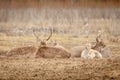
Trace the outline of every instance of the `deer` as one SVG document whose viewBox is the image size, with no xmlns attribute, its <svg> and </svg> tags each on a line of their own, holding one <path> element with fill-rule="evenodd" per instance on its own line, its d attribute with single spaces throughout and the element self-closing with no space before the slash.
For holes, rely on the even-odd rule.
<svg viewBox="0 0 120 80">
<path fill-rule="evenodd" d="M 51 37 L 52 35 L 52 30 L 50 36 L 46 39 L 45 40 L 41 40 L 35 33 L 34 31 L 34 34 L 37 40 L 41 41 L 40 44 L 41 45 L 37 47 L 39 48 L 37 48 L 35 54 L 37 59 L 38 58 L 40 57 L 45 58 L 69 58 L 70 56 L 70 52 L 63 47 L 61 46 L 62 47 L 59 46 L 58 48 L 58 45 L 54 46 L 47 46 L 46 43 Z"/>
<path fill-rule="evenodd" d="M 26 46 L 15 48 L 9 51 L 8 51 L 6 56 L 9 57 L 16 57 L 20 58 L 18 57 L 27 58 L 69 58 L 70 57 L 70 53 L 63 49 L 52 46 L 48 46 L 47 43 L 47 41 L 51 38 L 52 34 L 52 30 L 50 30 L 50 35 L 48 36 L 49 37 L 43 40 L 40 39 L 36 33 L 35 30 L 31 30 L 33 31 L 33 34 L 38 42 L 39 42 L 39 46 L 36 47 L 32 46 Z"/>
<path fill-rule="evenodd" d="M 101 34 L 98 34 L 96 38 L 96 40 L 95 45 L 91 45 L 91 49 L 99 51 L 102 55 L 102 56 L 106 58 L 106 57 L 110 57 L 111 53 L 110 49 L 105 45 L 102 38 L 101 39 Z M 71 53 L 71 58 L 80 57 L 81 57 L 81 54 L 85 47 L 86 46 L 80 45 L 82 46 L 77 46 L 73 47 L 70 49 Z M 106 54 L 106 52 L 107 52 L 107 53 Z"/>
<path fill-rule="evenodd" d="M 85 46 L 85 47 L 81 54 L 81 58 L 88 59 L 98 58 L 102 58 L 102 57 L 101 53 L 96 50 L 95 50 L 91 48 L 91 44 L 89 43 L 88 42 Z"/>
<path fill-rule="evenodd" d="M 70 51 L 66 48 L 60 44 L 55 40 L 55 42 L 53 44 L 54 47 L 63 49 L 70 53 Z"/>
<path fill-rule="evenodd" d="M 85 47 L 86 46 L 80 45 L 82 46 L 77 46 L 73 47 L 70 49 L 71 53 L 71 58 L 77 57 L 81 57 L 81 54 Z M 92 49 L 100 51 L 99 48 L 106 46 L 104 44 L 104 43 L 97 41 L 97 40 L 96 38 L 96 42 L 94 46 L 92 44 Z"/>
<path fill-rule="evenodd" d="M 75 46 L 70 49 L 71 55 L 70 59 L 71 58 L 74 58 L 81 57 L 81 54 L 84 49 L 84 46 L 80 45 L 82 46 Z"/>
<path fill-rule="evenodd" d="M 34 58 L 35 57 L 34 54 L 35 50 L 36 52 L 36 47 L 32 46 L 24 46 L 20 47 L 14 48 L 10 50 L 6 53 L 6 57 L 8 58 L 12 58 L 10 57 L 15 58 Z"/>
<path fill-rule="evenodd" d="M 97 38 L 96 36 L 96 44 L 91 48 L 98 51 L 102 54 L 103 58 L 106 58 L 111 57 L 111 51 L 109 47 L 105 45 L 105 44 L 102 37 L 101 38 L 101 34 L 98 34 Z"/>
<path fill-rule="evenodd" d="M 37 48 L 34 46 L 22 46 L 20 47 L 15 47 L 7 52 L 6 55 L 7 58 L 12 58 L 10 57 L 15 58 L 35 58 L 35 54 L 34 54 Z M 34 35 L 34 31 L 33 29 L 33 33 Z"/>
<path fill-rule="evenodd" d="M 101 36 L 101 34 L 98 34 L 96 38 L 96 42 L 94 46 L 93 44 L 91 48 L 100 52 L 101 52 L 101 48 L 103 48 L 107 46 L 105 45 Z"/>
</svg>

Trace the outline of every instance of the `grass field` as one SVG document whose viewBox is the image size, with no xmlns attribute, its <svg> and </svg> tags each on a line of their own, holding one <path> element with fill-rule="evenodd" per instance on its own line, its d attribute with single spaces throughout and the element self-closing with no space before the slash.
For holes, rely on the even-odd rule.
<svg viewBox="0 0 120 80">
<path fill-rule="evenodd" d="M 36 40 L 36 39 L 33 35 L 25 36 L 11 36 L 3 35 L 4 34 L 0 35 L 1 39 L 0 37 L 0 50 L 2 55 L 2 52 L 6 52 L 13 48 L 23 46 L 28 46 L 32 45 L 33 46 L 37 46 L 39 45 Z M 89 35 L 88 39 L 87 37 L 86 39 L 85 35 L 80 35 L 76 37 L 73 36 L 68 34 L 54 34 L 53 32 L 53 35 L 49 41 L 48 40 L 48 45 L 54 45 L 52 44 L 56 41 L 55 40 L 59 43 L 65 47 L 69 49 L 73 47 L 73 46 L 84 45 L 87 43 L 95 42 L 95 35 Z M 115 54 L 120 53 L 120 43 L 108 42 L 110 41 L 104 40 L 105 44 L 111 48 L 113 54 Z M 46 37 L 44 36 L 40 36 L 41 39 L 43 39 Z"/>
<path fill-rule="evenodd" d="M 115 55 L 111 58 L 101 59 L 82 59 L 78 58 L 74 59 L 41 59 L 43 58 L 35 59 L 0 59 L 0 79 L 3 80 L 39 80 L 37 79 L 42 80 L 120 80 L 120 55 Z"/>
<path fill-rule="evenodd" d="M 87 43 L 91 43 L 95 42 L 95 39 L 97 35 L 100 30 L 104 32 L 105 31 L 106 33 L 108 28 L 110 32 L 110 35 L 119 35 L 120 33 L 120 16 L 119 18 L 120 9 L 118 8 L 109 8 L 109 7 L 104 9 L 98 8 L 49 8 L 45 7 L 47 8 L 36 9 L 38 8 L 8 9 L 0 9 L 0 63 L 0 80 L 120 80 L 120 42 L 113 42 L 109 41 L 106 37 L 106 34 L 103 33 L 104 38 L 104 43 L 111 49 L 112 53 L 112 57 L 100 59 L 84 59 L 78 58 L 60 59 L 56 58 L 52 59 L 37 58 L 31 59 L 7 58 L 3 56 L 11 49 L 23 46 L 35 46 L 35 47 L 39 46 L 39 43 L 37 42 L 35 37 L 33 36 L 32 29 L 36 29 L 37 32 L 41 32 L 39 34 L 41 39 L 45 39 L 49 34 L 49 28 L 53 28 L 56 32 L 52 35 L 51 39 L 46 44 L 52 46 L 55 41 L 56 41 L 61 45 L 68 49 L 69 50 L 74 46 L 84 45 Z M 85 32 L 87 31 L 88 33 Z"/>
</svg>

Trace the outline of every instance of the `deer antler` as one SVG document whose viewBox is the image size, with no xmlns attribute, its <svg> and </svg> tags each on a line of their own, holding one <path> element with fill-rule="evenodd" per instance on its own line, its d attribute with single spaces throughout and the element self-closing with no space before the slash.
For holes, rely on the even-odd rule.
<svg viewBox="0 0 120 80">
<path fill-rule="evenodd" d="M 99 33 L 96 38 L 96 41 L 99 42 L 101 38 L 102 41 L 101 35 L 103 34 L 101 33 Z"/>
<path fill-rule="evenodd" d="M 47 41 L 51 38 L 52 34 L 52 29 L 50 29 L 50 34 L 48 38 L 45 40 Z"/>
<path fill-rule="evenodd" d="M 99 40 L 97 36 L 96 38 L 96 42 L 99 42 Z"/>
<path fill-rule="evenodd" d="M 37 40 L 37 41 L 41 41 L 41 40 L 36 34 L 34 29 L 33 28 L 33 33 Z"/>
</svg>

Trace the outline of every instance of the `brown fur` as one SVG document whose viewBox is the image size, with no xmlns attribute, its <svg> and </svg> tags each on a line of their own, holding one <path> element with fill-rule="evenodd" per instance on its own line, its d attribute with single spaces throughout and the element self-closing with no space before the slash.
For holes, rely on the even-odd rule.
<svg viewBox="0 0 120 80">
<path fill-rule="evenodd" d="M 101 48 L 104 48 L 106 46 L 103 41 L 101 37 L 101 35 L 98 35 L 96 38 L 96 42 L 94 46 L 91 48 L 100 52 L 101 52 Z M 71 48 L 70 52 L 71 50 L 71 57 L 81 57 L 81 54 L 85 47 L 86 46 L 76 46 L 72 48 Z"/>
<path fill-rule="evenodd" d="M 71 58 L 77 57 L 81 57 L 81 54 L 85 47 L 83 46 L 77 46 L 73 47 L 70 49 L 71 53 Z"/>
<path fill-rule="evenodd" d="M 106 46 L 101 40 L 100 42 L 96 42 L 95 46 L 94 46 L 91 48 L 98 51 L 101 52 L 101 48 L 107 47 Z"/>
<path fill-rule="evenodd" d="M 45 40 L 40 40 L 38 36 L 36 35 L 34 31 L 33 30 L 34 35 L 38 41 L 39 39 L 40 41 L 40 45 L 36 50 L 35 54 L 36 58 L 42 57 L 43 58 L 69 58 L 70 57 L 70 53 L 64 48 L 54 47 L 56 46 L 50 47 L 52 46 L 47 46 L 46 42 L 50 39 L 52 35 L 52 30 L 50 36 Z"/>
<path fill-rule="evenodd" d="M 70 53 L 64 49 L 55 47 L 49 47 L 45 45 L 46 46 L 42 46 L 38 47 L 38 49 L 32 46 L 28 47 L 29 46 L 20 47 L 12 49 L 11 50 L 7 52 L 6 56 L 8 57 L 21 58 L 36 58 L 34 57 L 39 58 L 69 58 L 70 57 Z"/>
<path fill-rule="evenodd" d="M 95 46 L 94 46 L 91 48 L 100 52 L 104 58 L 110 57 L 111 56 L 111 52 L 110 48 L 105 45 L 102 38 L 101 39 L 101 34 L 99 38 L 99 35 L 96 39 L 96 43 Z"/>
<path fill-rule="evenodd" d="M 20 47 L 12 49 L 11 50 L 7 52 L 6 56 L 9 57 L 22 57 L 27 58 L 34 57 L 34 53 L 36 49 L 35 47 L 31 46 L 23 46 L 25 47 Z"/>
<path fill-rule="evenodd" d="M 70 57 L 70 53 L 65 50 L 61 48 L 54 47 L 42 46 L 43 47 L 39 47 L 36 52 L 36 58 L 42 57 L 43 58 L 69 58 Z"/>
<path fill-rule="evenodd" d="M 50 38 L 52 35 L 52 31 L 49 37 L 45 40 L 41 40 L 36 34 L 34 30 L 33 31 L 35 38 L 36 36 L 37 41 L 41 42 L 40 43 L 40 47 L 39 45 L 38 48 L 32 47 L 33 46 L 29 47 L 28 46 L 26 47 L 21 47 L 10 50 L 7 54 L 7 57 L 21 57 L 24 58 L 22 57 L 28 58 L 32 58 L 30 57 L 34 58 L 36 57 L 37 58 L 41 57 L 44 58 L 69 58 L 70 57 L 70 53 L 65 49 L 64 48 L 52 47 L 48 47 L 46 43 Z"/>
<path fill-rule="evenodd" d="M 76 46 L 72 48 L 71 48 L 70 52 L 71 50 L 71 57 L 81 57 L 81 52 L 84 50 L 85 46 Z M 91 48 L 95 50 L 96 50 L 100 52 L 101 52 L 101 48 L 106 46 L 105 45 L 103 42 L 96 42 L 94 47 Z"/>
</svg>

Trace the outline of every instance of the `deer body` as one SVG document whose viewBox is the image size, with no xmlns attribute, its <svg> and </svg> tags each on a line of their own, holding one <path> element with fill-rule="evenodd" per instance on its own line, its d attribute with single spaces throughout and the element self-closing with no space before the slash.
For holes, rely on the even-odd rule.
<svg viewBox="0 0 120 80">
<path fill-rule="evenodd" d="M 81 54 L 84 49 L 84 46 L 76 46 L 70 49 L 71 54 L 71 58 L 77 57 L 81 57 Z"/>
<path fill-rule="evenodd" d="M 20 47 L 12 49 L 11 50 L 7 52 L 6 56 L 9 57 L 16 57 L 21 58 L 19 57 L 26 58 L 34 58 L 35 57 L 34 54 L 35 50 L 36 52 L 36 48 L 33 46 L 23 46 L 25 47 Z"/>
<path fill-rule="evenodd" d="M 104 58 L 112 57 L 110 56 L 112 55 L 111 52 L 110 48 L 106 47 L 105 47 L 101 49 L 101 53 Z"/>
<path fill-rule="evenodd" d="M 87 50 L 83 50 L 81 54 L 81 58 L 89 59 L 98 58 L 102 58 L 101 52 L 100 54 L 98 51 L 91 49 L 89 51 Z"/>
<path fill-rule="evenodd" d="M 70 57 L 70 53 L 65 50 L 60 48 L 54 47 L 42 46 L 44 47 L 39 47 L 36 52 L 36 58 L 42 57 L 43 58 L 69 58 Z"/>
<path fill-rule="evenodd" d="M 64 50 L 69 53 L 70 53 L 70 51 L 58 43 L 54 44 L 55 49 L 56 48 L 59 48 Z"/>
<path fill-rule="evenodd" d="M 99 52 L 103 55 L 103 57 L 108 57 L 110 56 L 105 56 L 106 55 L 110 55 L 111 51 L 110 53 L 110 48 L 109 50 L 105 49 L 107 48 L 103 41 L 101 37 L 101 34 L 99 34 L 96 38 L 96 42 L 94 46 L 93 46 L 90 48 Z M 76 46 L 72 48 L 71 48 L 70 52 L 71 50 L 71 57 L 81 57 L 81 54 L 84 49 L 84 46 Z"/>
<path fill-rule="evenodd" d="M 82 51 L 81 55 L 81 59 L 82 58 L 88 59 L 86 58 L 90 59 L 97 58 L 102 58 L 102 57 L 101 53 L 95 50 L 91 49 L 91 44 L 88 44 L 84 47 L 86 48 Z"/>
<path fill-rule="evenodd" d="M 52 35 L 52 30 L 50 36 L 46 39 L 45 40 L 41 40 L 35 32 L 33 29 L 33 33 L 37 40 L 37 42 L 38 40 L 40 44 L 37 48 L 35 47 L 31 47 L 25 46 L 27 47 L 21 47 L 10 50 L 7 54 L 7 57 L 21 57 L 24 58 L 22 57 L 28 58 L 32 58 L 30 57 L 37 58 L 69 58 L 70 57 L 70 53 L 66 50 L 64 48 L 56 47 L 47 46 L 47 43 L 46 43 L 50 38 Z"/>
</svg>

